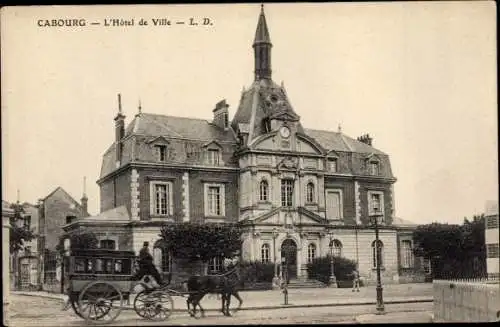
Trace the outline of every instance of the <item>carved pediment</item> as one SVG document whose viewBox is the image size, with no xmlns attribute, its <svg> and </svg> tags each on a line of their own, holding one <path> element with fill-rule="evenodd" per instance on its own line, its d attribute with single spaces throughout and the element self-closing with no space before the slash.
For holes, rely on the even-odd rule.
<svg viewBox="0 0 500 327">
<path fill-rule="evenodd" d="M 297 121 L 301 118 L 299 116 L 289 111 L 280 111 L 271 115 L 270 118 L 271 119 L 283 121 Z"/>
<path fill-rule="evenodd" d="M 290 157 L 286 157 L 279 162 L 277 166 L 278 170 L 281 169 L 285 168 L 286 169 L 298 169 L 298 159 L 296 158 Z"/>
<path fill-rule="evenodd" d="M 338 159 L 340 156 L 338 152 L 334 150 L 331 150 L 327 152 L 327 157 L 330 158 L 334 158 Z"/>
</svg>

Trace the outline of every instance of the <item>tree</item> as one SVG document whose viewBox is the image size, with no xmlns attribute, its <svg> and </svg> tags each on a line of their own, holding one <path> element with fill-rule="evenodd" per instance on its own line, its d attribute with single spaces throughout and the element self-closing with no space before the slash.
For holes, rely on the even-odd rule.
<svg viewBox="0 0 500 327">
<path fill-rule="evenodd" d="M 425 225 L 419 225 L 414 233 L 414 241 L 417 246 L 414 251 L 415 255 L 430 259 L 432 275 L 435 278 L 461 278 L 480 277 L 485 274 L 486 256 L 486 252 L 484 242 L 484 216 L 474 216 L 471 222 L 465 217 L 463 225 L 434 223 Z"/>
<path fill-rule="evenodd" d="M 164 243 L 163 246 L 171 253 L 173 257 L 187 259 L 192 262 L 200 260 L 206 262 L 212 258 L 219 257 L 231 258 L 239 254 L 242 243 L 241 236 L 242 232 L 240 227 L 236 224 L 217 224 L 213 223 L 203 224 L 187 222 L 185 223 L 167 224 L 162 226 L 160 236 Z"/>
<path fill-rule="evenodd" d="M 35 233 L 23 226 L 18 226 L 17 223 L 19 221 L 23 221 L 25 212 L 21 204 L 14 204 L 10 206 L 14 211 L 14 216 L 10 220 L 10 253 L 12 254 L 16 253 L 24 248 L 24 243 L 32 240 L 36 238 Z"/>
</svg>

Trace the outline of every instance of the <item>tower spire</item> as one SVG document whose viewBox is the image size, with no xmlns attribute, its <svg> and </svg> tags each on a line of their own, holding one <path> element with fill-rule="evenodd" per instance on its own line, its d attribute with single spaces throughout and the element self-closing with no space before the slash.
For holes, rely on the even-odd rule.
<svg viewBox="0 0 500 327">
<path fill-rule="evenodd" d="M 261 4 L 261 10 L 255 35 L 253 46 L 254 50 L 255 64 L 255 80 L 266 79 L 271 79 L 271 52 L 272 44 L 270 38 L 265 15 L 264 10 L 264 6 L 265 5 Z"/>
</svg>

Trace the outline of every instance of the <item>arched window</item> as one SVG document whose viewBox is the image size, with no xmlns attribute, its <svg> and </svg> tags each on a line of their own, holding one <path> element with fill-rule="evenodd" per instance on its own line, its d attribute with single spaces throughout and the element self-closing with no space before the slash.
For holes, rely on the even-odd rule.
<svg viewBox="0 0 500 327">
<path fill-rule="evenodd" d="M 331 247 L 332 245 L 332 253 L 334 257 L 341 257 L 342 255 L 342 250 L 343 246 L 341 242 L 337 239 L 334 239 L 332 242 Z"/>
<path fill-rule="evenodd" d="M 311 182 L 310 181 L 307 185 L 306 190 L 306 202 L 309 203 L 314 203 L 315 201 L 315 195 L 314 184 Z"/>
<path fill-rule="evenodd" d="M 377 262 L 380 262 L 380 266 L 383 267 L 384 263 L 383 254 L 383 245 L 382 241 L 379 240 L 378 243 L 378 247 L 376 245 L 376 241 L 373 241 L 372 244 L 372 263 L 374 268 L 378 267 L 377 266 Z M 377 247 L 378 248 L 378 252 L 377 249 Z"/>
<path fill-rule="evenodd" d="M 316 245 L 312 243 L 308 245 L 308 263 L 312 263 L 316 256 Z"/>
<path fill-rule="evenodd" d="M 268 201 L 269 187 L 268 183 L 266 180 L 262 180 L 260 183 L 260 189 L 259 187 L 260 194 L 259 192 L 260 196 L 259 197 L 260 201 Z"/>
<path fill-rule="evenodd" d="M 265 243 L 267 244 L 263 244 L 261 250 L 261 257 L 262 263 L 269 263 L 270 261 L 270 248 L 269 244 Z"/>
<path fill-rule="evenodd" d="M 172 271 L 171 270 L 171 257 L 169 252 L 165 247 L 165 246 L 162 241 L 158 241 L 153 248 L 153 258 L 155 266 L 162 272 L 164 273 Z"/>
</svg>

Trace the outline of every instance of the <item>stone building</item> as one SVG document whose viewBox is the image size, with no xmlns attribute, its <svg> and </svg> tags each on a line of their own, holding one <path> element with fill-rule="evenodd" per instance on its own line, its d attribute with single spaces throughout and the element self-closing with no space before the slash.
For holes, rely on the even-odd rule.
<svg viewBox="0 0 500 327">
<path fill-rule="evenodd" d="M 253 45 L 255 62 L 254 80 L 249 87 L 243 90 L 233 119 L 229 121 L 229 104 L 222 100 L 213 105 L 213 121 L 147 113 L 140 109 L 126 127 L 119 94 L 118 112 L 115 118 L 115 140 L 102 157 L 101 176 L 97 182 L 100 188 L 101 216 L 78 220 L 66 226 L 67 230 L 86 227 L 98 231 L 105 246 L 138 251 L 145 240 L 156 245 L 161 224 L 168 222 L 241 222 L 245 227 L 242 257 L 246 260 L 280 263 L 286 247 L 289 251 L 290 277 L 307 278 L 306 265 L 312 259 L 332 252 L 354 260 L 358 263 L 361 276 L 371 283 L 375 278 L 375 233 L 370 224 L 370 215 L 379 214 L 382 275 L 385 282 L 398 282 L 400 275 L 410 280 L 417 276 L 413 254 L 411 230 L 416 226 L 395 217 L 394 177 L 388 154 L 374 147 L 372 139 L 368 134 L 354 139 L 340 131 L 315 130 L 302 125 L 300 115 L 307 108 L 294 108 L 283 85 L 272 80 L 271 58 L 272 44 L 263 9 L 259 17 Z M 175 270 L 176 263 L 161 248 L 155 249 L 156 264 L 163 270 Z M 214 258 L 208 267 L 209 272 L 219 270 L 223 259 Z"/>
</svg>

